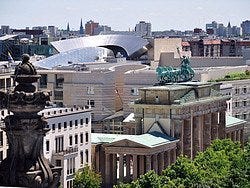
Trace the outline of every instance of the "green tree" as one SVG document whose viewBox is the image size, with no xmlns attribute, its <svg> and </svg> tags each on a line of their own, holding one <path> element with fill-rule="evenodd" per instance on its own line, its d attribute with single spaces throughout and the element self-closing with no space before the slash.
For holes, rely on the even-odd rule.
<svg viewBox="0 0 250 188">
<path fill-rule="evenodd" d="M 101 178 L 100 174 L 96 173 L 92 170 L 91 170 L 89 166 L 85 166 L 83 169 L 76 172 L 73 183 L 73 187 L 76 188 L 99 188 L 101 184 Z"/>
</svg>

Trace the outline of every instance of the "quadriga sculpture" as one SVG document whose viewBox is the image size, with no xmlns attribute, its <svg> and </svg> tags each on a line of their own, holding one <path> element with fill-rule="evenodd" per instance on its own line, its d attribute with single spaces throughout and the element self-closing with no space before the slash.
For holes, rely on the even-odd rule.
<svg viewBox="0 0 250 188">
<path fill-rule="evenodd" d="M 190 65 L 190 63 L 189 59 L 185 56 L 183 56 L 182 59 L 180 68 L 174 68 L 171 66 L 158 66 L 156 70 L 157 74 L 157 78 L 160 84 L 172 83 L 179 82 L 186 82 L 192 80 L 192 79 L 194 76 L 194 71 Z"/>
</svg>

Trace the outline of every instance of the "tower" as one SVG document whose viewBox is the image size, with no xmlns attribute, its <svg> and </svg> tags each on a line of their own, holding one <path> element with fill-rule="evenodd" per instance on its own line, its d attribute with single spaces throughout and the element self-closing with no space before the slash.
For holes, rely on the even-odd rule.
<svg viewBox="0 0 250 188">
<path fill-rule="evenodd" d="M 82 20 L 81 18 L 80 27 L 79 34 L 81 35 L 85 34 L 84 33 L 83 27 Z"/>
<path fill-rule="evenodd" d="M 67 32 L 69 32 L 70 31 L 69 22 L 67 25 Z"/>
</svg>

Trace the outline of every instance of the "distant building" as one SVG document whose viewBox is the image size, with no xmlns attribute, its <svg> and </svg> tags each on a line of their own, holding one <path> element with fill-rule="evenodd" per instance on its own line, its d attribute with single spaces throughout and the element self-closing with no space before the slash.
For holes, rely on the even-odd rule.
<svg viewBox="0 0 250 188">
<path fill-rule="evenodd" d="M 94 35 L 94 31 L 99 25 L 99 23 L 95 22 L 91 20 L 89 21 L 85 24 L 85 35 Z"/>
<path fill-rule="evenodd" d="M 52 37 L 56 37 L 57 35 L 58 28 L 54 26 L 48 26 L 48 31 L 50 36 Z"/>
<path fill-rule="evenodd" d="M 94 29 L 94 35 L 99 35 L 101 32 L 103 34 L 111 32 L 111 27 L 105 25 L 102 25 L 98 26 L 98 27 Z"/>
<path fill-rule="evenodd" d="M 152 32 L 151 34 L 151 23 L 146 23 L 145 21 L 141 21 L 137 24 L 136 24 L 135 28 L 135 32 L 136 32 L 142 36 L 151 36 Z"/>
<path fill-rule="evenodd" d="M 216 36 L 217 32 L 218 24 L 216 21 L 214 21 L 211 23 L 206 24 L 206 28 L 207 34 L 215 34 Z"/>
<path fill-rule="evenodd" d="M 6 25 L 2 25 L 1 28 L 1 33 L 0 34 L 6 35 L 4 34 L 10 34 L 11 32 L 10 27 Z"/>
<path fill-rule="evenodd" d="M 241 24 L 242 31 L 242 35 L 246 36 L 244 35 L 250 35 L 250 20 L 245 20 L 247 21 L 243 21 Z"/>
</svg>

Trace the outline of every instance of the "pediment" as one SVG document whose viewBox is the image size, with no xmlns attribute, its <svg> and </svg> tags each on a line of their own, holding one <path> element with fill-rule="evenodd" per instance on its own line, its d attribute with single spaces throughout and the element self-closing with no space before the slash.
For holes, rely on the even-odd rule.
<svg viewBox="0 0 250 188">
<path fill-rule="evenodd" d="M 122 140 L 116 141 L 109 144 L 106 145 L 108 146 L 119 147 L 123 147 L 138 148 L 148 148 L 148 146 L 141 144 L 143 143 L 138 143 L 134 141 L 132 141 L 128 139 L 124 139 Z"/>
</svg>

